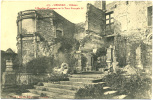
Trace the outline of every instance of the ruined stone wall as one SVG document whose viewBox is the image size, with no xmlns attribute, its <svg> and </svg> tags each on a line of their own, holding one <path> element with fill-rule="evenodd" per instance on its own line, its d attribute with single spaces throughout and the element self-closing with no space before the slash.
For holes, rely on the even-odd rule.
<svg viewBox="0 0 153 100">
<path fill-rule="evenodd" d="M 39 10 L 37 11 L 38 17 L 36 26 L 36 30 L 45 40 L 46 41 L 50 42 L 54 39 L 52 38 L 55 38 L 55 26 L 53 24 L 53 19 L 55 16 L 53 14 L 53 10 Z"/>
<path fill-rule="evenodd" d="M 97 8 L 90 4 L 87 4 L 87 10 L 86 21 L 86 25 L 85 29 L 89 31 L 92 31 L 101 35 L 104 35 L 104 31 L 103 33 L 105 26 L 105 13 L 101 10 Z"/>
<path fill-rule="evenodd" d="M 34 58 L 34 51 L 35 53 L 34 49 L 34 45 L 32 37 L 31 39 L 25 38 L 27 39 L 23 38 L 26 39 L 22 41 L 22 54 L 23 64 L 25 64 Z"/>
<path fill-rule="evenodd" d="M 19 61 L 21 65 L 21 62 L 24 66 L 27 62 L 29 62 L 30 59 L 31 61 L 34 57 L 35 59 L 34 54 L 34 48 L 33 37 L 24 37 L 24 39 L 23 37 L 21 41 L 20 38 L 17 43 L 17 47 L 18 53 L 17 51 L 18 54 L 19 59 L 20 57 Z"/>
<path fill-rule="evenodd" d="M 140 55 L 140 58 L 143 66 L 150 66 L 145 64 L 147 62 L 151 60 L 149 59 L 146 60 L 146 58 L 150 58 L 148 55 L 152 53 L 145 54 L 148 50 L 146 49 L 151 47 L 151 45 L 148 45 L 143 41 L 147 40 L 146 35 L 149 34 L 145 32 L 148 31 L 148 27 L 151 27 L 149 26 L 148 25 L 148 11 L 147 11 L 149 6 L 152 6 L 152 2 L 150 1 L 117 1 L 110 4 L 107 7 L 107 11 L 114 11 L 114 33 L 120 35 L 119 37 L 115 37 L 115 38 L 116 54 L 118 58 L 119 64 L 119 65 L 125 65 L 130 63 L 130 65 L 135 67 L 138 66 L 139 66 L 138 61 L 139 60 L 136 56 Z M 139 53 L 137 52 L 139 47 L 140 45 L 140 51 Z M 119 61 L 125 62 L 123 64 Z M 152 33 L 152 32 L 153 31 L 149 32 Z M 125 61 L 122 61 L 123 60 Z"/>
<path fill-rule="evenodd" d="M 35 32 L 28 34 L 27 34 L 25 30 L 23 35 L 22 32 L 23 30 L 18 31 L 18 37 L 17 41 L 18 41 L 17 45 L 19 57 L 22 58 L 21 61 L 24 65 L 31 60 L 38 57 L 48 56 L 52 56 L 55 52 L 56 54 L 59 47 L 60 46 L 55 46 L 57 45 L 56 40 L 57 36 L 56 38 L 56 30 L 61 30 L 63 34 L 63 36 L 69 38 L 73 38 L 73 34 L 75 33 L 75 28 L 74 24 L 70 22 L 66 19 L 52 10 L 37 10 L 36 13 L 35 19 L 33 22 L 37 24 L 32 24 L 35 29 Z M 24 27 L 19 24 L 18 23 L 18 27 Z M 22 23 L 21 22 L 22 20 L 18 22 Z M 29 19 L 31 19 L 30 17 Z M 27 23 L 29 23 L 28 21 Z M 21 38 L 20 36 L 21 34 Z M 28 11 L 27 12 L 28 14 Z M 21 39 L 23 40 L 20 40 Z"/>
<path fill-rule="evenodd" d="M 95 1 L 94 4 L 94 6 L 100 9 L 102 9 L 102 1 Z"/>
<path fill-rule="evenodd" d="M 53 24 L 54 22 L 55 30 L 61 30 L 63 32 L 63 36 L 67 38 L 72 38 L 74 36 L 75 32 L 75 24 L 69 21 L 62 16 L 60 15 L 56 12 L 54 12 L 55 17 L 53 21 L 54 21 Z"/>
</svg>

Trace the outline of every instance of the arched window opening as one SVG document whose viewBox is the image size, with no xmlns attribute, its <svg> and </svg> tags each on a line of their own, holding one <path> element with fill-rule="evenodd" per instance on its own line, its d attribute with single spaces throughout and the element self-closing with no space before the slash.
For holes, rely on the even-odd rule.
<svg viewBox="0 0 153 100">
<path fill-rule="evenodd" d="M 56 30 L 56 38 L 59 38 L 63 36 L 63 34 L 61 30 Z"/>
</svg>

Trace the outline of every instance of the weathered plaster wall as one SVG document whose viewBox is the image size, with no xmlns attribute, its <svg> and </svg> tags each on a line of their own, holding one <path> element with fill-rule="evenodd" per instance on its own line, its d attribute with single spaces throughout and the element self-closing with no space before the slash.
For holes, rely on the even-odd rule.
<svg viewBox="0 0 153 100">
<path fill-rule="evenodd" d="M 148 50 L 147 48 L 151 48 L 152 46 L 145 43 L 145 41 L 148 41 L 146 37 L 147 34 L 148 36 L 148 30 L 150 34 L 151 33 L 153 32 L 148 28 L 151 26 L 148 26 L 148 16 L 147 7 L 152 6 L 152 1 L 121 1 L 119 2 L 117 1 L 112 3 L 107 6 L 107 12 L 112 11 L 114 11 L 114 32 L 115 34 L 119 34 L 121 36 L 116 36 L 114 41 L 116 48 L 116 54 L 118 58 L 117 59 L 119 63 L 120 66 L 124 65 L 129 64 L 132 66 L 137 67 L 139 66 L 138 59 L 136 56 L 140 55 L 140 58 L 143 66 L 145 67 L 151 65 L 151 63 L 147 63 L 151 61 L 151 56 L 149 55 L 152 55 Z M 140 52 L 137 52 L 140 45 Z M 145 52 L 148 52 L 146 55 Z M 148 58 L 150 59 L 145 59 Z"/>
<path fill-rule="evenodd" d="M 113 2 L 115 3 L 108 7 L 107 8 L 108 12 L 109 11 L 113 10 L 114 12 L 114 17 L 115 21 L 114 19 L 115 25 L 116 27 L 120 27 L 120 29 L 115 30 L 116 33 L 120 33 L 122 36 L 122 34 L 125 35 L 129 34 L 130 36 L 130 32 L 137 31 L 138 31 L 138 32 L 143 30 L 145 31 L 148 26 L 147 21 L 148 23 L 147 12 L 147 7 L 152 6 L 152 2 L 150 1 L 121 1 L 119 2 Z M 127 32 L 129 33 L 126 33 Z"/>
</svg>

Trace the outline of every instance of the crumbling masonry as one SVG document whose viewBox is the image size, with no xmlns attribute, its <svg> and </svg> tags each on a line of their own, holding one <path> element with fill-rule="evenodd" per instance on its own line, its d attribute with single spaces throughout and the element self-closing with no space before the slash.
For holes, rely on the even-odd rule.
<svg viewBox="0 0 153 100">
<path fill-rule="evenodd" d="M 56 53 L 56 49 L 59 46 L 54 42 L 56 38 L 60 37 L 75 38 L 80 42 L 80 47 L 76 53 L 78 61 L 75 67 L 77 71 L 94 71 L 92 70 L 100 71 L 107 66 L 108 67 L 114 66 L 113 62 L 117 63 L 117 66 L 123 67 L 127 65 L 133 66 L 139 69 L 146 69 L 146 71 L 151 69 L 152 55 L 152 21 L 152 1 L 116 1 L 106 5 L 106 1 L 95 1 L 95 5 L 87 4 L 86 23 L 82 24 L 80 28 L 52 10 L 30 10 L 19 12 L 17 21 L 18 29 L 17 44 L 18 50 L 18 54 L 21 58 L 21 62 L 23 65 L 35 58 L 45 56 L 51 56 Z M 86 57 L 86 63 L 81 61 Z"/>
</svg>

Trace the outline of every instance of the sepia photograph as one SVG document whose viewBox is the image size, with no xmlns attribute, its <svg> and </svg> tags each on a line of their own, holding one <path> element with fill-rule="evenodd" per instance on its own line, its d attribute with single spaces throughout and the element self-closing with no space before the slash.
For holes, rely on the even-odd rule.
<svg viewBox="0 0 153 100">
<path fill-rule="evenodd" d="M 1 27 L 0 42 L 1 40 L 0 49 L 1 79 L 0 83 L 1 87 L 1 99 L 152 99 L 152 17 L 153 19 L 152 10 L 153 2 L 148 0 L 144 1 L 109 1 L 99 0 L 85 1 L 81 0 L 75 1 L 39 1 L 35 0 L 23 1 L 13 1 L 1 0 Z"/>
</svg>

